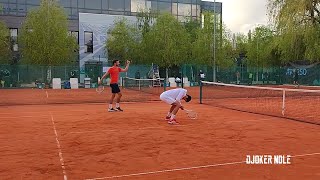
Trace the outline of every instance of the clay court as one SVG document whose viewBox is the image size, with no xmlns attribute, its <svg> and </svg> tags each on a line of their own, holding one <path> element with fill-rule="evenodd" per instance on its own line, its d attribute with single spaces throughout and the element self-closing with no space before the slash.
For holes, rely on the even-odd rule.
<svg viewBox="0 0 320 180">
<path fill-rule="evenodd" d="M 159 96 L 130 90 L 124 90 L 122 108 L 126 111 L 108 113 L 106 101 L 109 97 L 109 91 L 98 95 L 94 89 L 66 90 L 44 90 L 34 89 L 0 90 L 0 136 L 1 142 L 0 175 L 1 179 L 92 179 L 96 180 L 105 179 L 154 179 L 263 179 L 320 179 L 320 125 L 294 121 L 282 118 L 236 111 L 204 104 L 199 104 L 199 88 L 193 88 L 188 90 L 194 97 L 192 104 L 184 105 L 198 113 L 198 119 L 194 120 L 189 119 L 184 112 L 179 112 L 177 119 L 181 125 L 170 126 L 163 120 L 169 106 L 157 100 Z M 246 155 L 265 155 L 292 155 L 291 165 L 246 165 Z"/>
</svg>

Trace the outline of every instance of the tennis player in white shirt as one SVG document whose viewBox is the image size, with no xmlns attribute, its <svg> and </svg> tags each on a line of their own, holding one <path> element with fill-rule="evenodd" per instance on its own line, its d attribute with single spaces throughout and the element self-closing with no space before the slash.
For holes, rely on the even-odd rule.
<svg viewBox="0 0 320 180">
<path fill-rule="evenodd" d="M 166 103 L 171 105 L 171 107 L 165 119 L 168 121 L 168 124 L 173 124 L 171 125 L 180 124 L 176 121 L 175 117 L 177 113 L 179 110 L 180 109 L 184 110 L 184 108 L 181 103 L 182 98 L 184 101 L 189 102 L 191 101 L 191 96 L 187 94 L 187 90 L 182 88 L 177 88 L 175 89 L 167 90 L 160 95 L 160 99 Z"/>
</svg>

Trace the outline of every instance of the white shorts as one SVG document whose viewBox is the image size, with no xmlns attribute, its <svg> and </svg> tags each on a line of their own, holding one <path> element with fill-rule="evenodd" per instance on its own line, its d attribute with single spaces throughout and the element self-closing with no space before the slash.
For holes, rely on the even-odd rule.
<svg viewBox="0 0 320 180">
<path fill-rule="evenodd" d="M 176 100 L 164 94 L 161 94 L 160 97 L 161 100 L 168 104 L 172 105 Z"/>
</svg>

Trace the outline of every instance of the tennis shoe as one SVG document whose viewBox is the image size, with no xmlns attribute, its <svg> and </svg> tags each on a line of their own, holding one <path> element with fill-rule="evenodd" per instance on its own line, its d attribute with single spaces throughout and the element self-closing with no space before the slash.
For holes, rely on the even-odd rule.
<svg viewBox="0 0 320 180">
<path fill-rule="evenodd" d="M 168 124 L 173 125 L 178 125 L 179 123 L 175 120 L 177 119 L 171 119 L 173 120 L 169 120 L 168 123 Z"/>
<path fill-rule="evenodd" d="M 118 111 L 113 108 L 110 108 L 109 107 L 108 112 L 113 112 Z"/>
<path fill-rule="evenodd" d="M 118 108 L 117 106 L 116 111 L 121 111 L 122 112 L 123 111 L 119 106 Z"/>
</svg>

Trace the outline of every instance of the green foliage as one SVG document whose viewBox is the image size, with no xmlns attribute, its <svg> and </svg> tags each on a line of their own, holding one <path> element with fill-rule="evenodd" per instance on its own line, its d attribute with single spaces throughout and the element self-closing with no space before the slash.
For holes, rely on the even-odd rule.
<svg viewBox="0 0 320 180">
<path fill-rule="evenodd" d="M 130 24 L 129 23 L 126 18 L 121 18 L 115 20 L 113 28 L 111 28 L 107 35 L 108 38 L 106 42 L 106 46 L 108 53 L 110 59 L 118 59 L 123 60 L 130 59 L 134 59 L 138 58 L 139 51 L 139 39 L 141 39 L 140 34 L 138 30 L 134 25 Z"/>
<path fill-rule="evenodd" d="M 189 35 L 184 27 L 178 21 L 175 17 L 170 14 L 161 14 L 157 19 L 155 23 L 152 27 L 149 32 L 147 32 L 143 40 L 142 45 L 143 48 L 146 53 L 144 58 L 143 58 L 145 62 L 153 62 L 157 64 L 162 67 L 171 67 L 174 65 L 180 65 L 187 62 L 188 58 L 188 52 L 190 48 L 190 44 Z"/>
<path fill-rule="evenodd" d="M 248 59 L 247 60 L 247 65 L 251 66 L 252 67 L 263 67 L 272 66 L 276 65 L 281 64 L 279 58 L 275 55 L 277 55 L 277 49 L 274 43 L 275 36 L 274 32 L 270 27 L 264 26 L 258 26 L 251 35 L 251 37 L 247 45 L 247 52 L 246 54 Z"/>
<path fill-rule="evenodd" d="M 204 12 L 204 18 L 203 27 L 196 30 L 196 39 L 193 43 L 192 51 L 193 53 L 193 57 L 198 64 L 207 65 L 214 65 L 214 43 L 213 45 L 214 39 L 214 14 L 208 12 Z M 216 22 L 216 46 L 215 44 L 216 52 L 216 65 L 223 67 L 228 67 L 233 65 L 233 56 L 231 38 L 231 34 L 224 25 L 221 29 L 217 28 L 221 26 L 219 22 Z M 219 34 L 223 34 L 221 38 Z"/>
<path fill-rule="evenodd" d="M 10 46 L 9 34 L 9 30 L 5 24 L 1 21 L 0 22 L 0 64 L 10 64 L 11 61 L 10 60 L 11 57 L 10 56 L 11 53 Z"/>
<path fill-rule="evenodd" d="M 275 46 L 278 47 L 281 54 L 281 58 L 282 62 L 286 62 L 299 60 L 320 61 L 320 0 L 269 0 L 269 14 L 273 21 L 279 33 L 278 37 L 275 41 Z"/>
<path fill-rule="evenodd" d="M 78 47 L 75 38 L 68 34 L 68 25 L 67 16 L 65 13 L 63 8 L 59 6 L 57 2 L 50 0 L 42 0 L 41 3 L 40 8 L 29 12 L 20 34 L 20 40 L 23 58 L 23 63 L 42 65 L 58 65 L 69 64 L 75 59 L 76 55 L 76 50 Z"/>
</svg>

